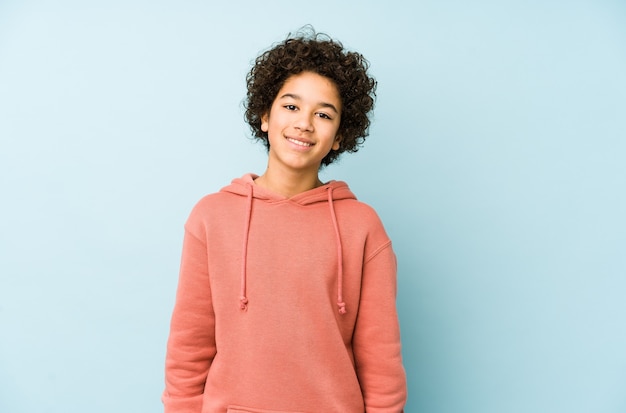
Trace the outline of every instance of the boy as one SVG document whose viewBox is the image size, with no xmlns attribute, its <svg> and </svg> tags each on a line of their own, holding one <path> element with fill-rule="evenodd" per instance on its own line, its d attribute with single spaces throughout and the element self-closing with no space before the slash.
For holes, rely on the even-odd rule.
<svg viewBox="0 0 626 413">
<path fill-rule="evenodd" d="M 407 396 L 395 302 L 396 286 L 396 262 L 389 238 L 374 210 L 357 200 L 344 182 L 321 183 L 317 172 L 344 152 L 355 152 L 368 134 L 368 113 L 373 109 L 376 81 L 367 74 L 368 63 L 359 53 L 345 51 L 340 43 L 316 34 L 291 37 L 259 56 L 247 77 L 246 119 L 256 138 L 264 142 L 268 150 L 267 170 L 260 176 L 248 174 L 214 194 L 206 196 L 194 207 L 186 224 L 178 290 L 171 325 L 166 361 L 166 388 L 162 396 L 166 412 L 227 413 L 276 412 L 341 413 L 402 412 Z"/>
</svg>

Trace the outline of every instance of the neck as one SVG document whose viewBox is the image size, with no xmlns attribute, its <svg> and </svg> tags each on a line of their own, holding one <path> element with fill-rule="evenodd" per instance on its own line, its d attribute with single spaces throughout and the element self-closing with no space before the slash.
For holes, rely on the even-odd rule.
<svg viewBox="0 0 626 413">
<path fill-rule="evenodd" d="M 298 194 L 323 185 L 318 176 L 317 172 L 313 173 L 301 173 L 290 171 L 284 171 L 279 173 L 268 166 L 264 174 L 260 176 L 255 180 L 256 184 L 288 198 L 290 198 Z"/>
</svg>

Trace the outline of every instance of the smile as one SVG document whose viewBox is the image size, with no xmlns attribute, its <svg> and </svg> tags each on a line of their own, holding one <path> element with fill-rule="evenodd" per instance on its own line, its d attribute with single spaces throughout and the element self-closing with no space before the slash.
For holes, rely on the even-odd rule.
<svg viewBox="0 0 626 413">
<path fill-rule="evenodd" d="M 307 147 L 313 146 L 314 144 L 301 141 L 291 138 L 286 138 L 288 141 L 300 146 Z"/>
</svg>

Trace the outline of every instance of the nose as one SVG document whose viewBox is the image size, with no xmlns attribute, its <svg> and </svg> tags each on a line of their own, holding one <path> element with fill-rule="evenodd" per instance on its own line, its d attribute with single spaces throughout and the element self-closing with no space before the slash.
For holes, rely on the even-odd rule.
<svg viewBox="0 0 626 413">
<path fill-rule="evenodd" d="M 313 130 L 313 124 L 312 119 L 313 115 L 306 113 L 304 112 L 306 111 L 301 111 L 298 115 L 297 119 L 295 120 L 294 127 L 299 130 L 302 131 L 312 132 Z"/>
</svg>

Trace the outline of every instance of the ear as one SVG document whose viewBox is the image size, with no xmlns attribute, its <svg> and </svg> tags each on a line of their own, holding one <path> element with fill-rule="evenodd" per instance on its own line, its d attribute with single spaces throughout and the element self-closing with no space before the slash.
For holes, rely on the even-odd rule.
<svg viewBox="0 0 626 413">
<path fill-rule="evenodd" d="M 342 139 L 340 135 L 337 135 L 333 143 L 332 150 L 338 150 L 340 148 L 340 144 L 341 140 Z"/>
<path fill-rule="evenodd" d="M 269 128 L 269 113 L 266 113 L 261 116 L 261 130 L 266 133 L 268 132 Z"/>
</svg>

